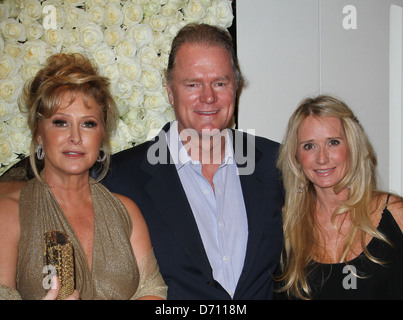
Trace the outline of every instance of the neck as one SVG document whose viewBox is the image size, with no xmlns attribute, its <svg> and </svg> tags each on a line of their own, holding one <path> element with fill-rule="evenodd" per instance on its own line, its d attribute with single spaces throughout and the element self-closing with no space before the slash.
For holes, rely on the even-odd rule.
<svg viewBox="0 0 403 320">
<path fill-rule="evenodd" d="M 89 173 L 88 171 L 82 174 L 76 175 L 69 175 L 57 174 L 46 169 L 46 166 L 44 169 L 44 175 L 45 179 L 55 198 L 56 198 L 60 205 L 68 204 L 81 203 L 82 200 L 91 197 L 91 193 L 89 183 Z"/>
</svg>

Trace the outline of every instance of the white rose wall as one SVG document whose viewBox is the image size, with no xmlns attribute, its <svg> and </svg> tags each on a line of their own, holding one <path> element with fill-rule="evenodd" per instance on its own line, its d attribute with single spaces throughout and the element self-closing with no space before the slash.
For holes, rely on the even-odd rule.
<svg viewBox="0 0 403 320">
<path fill-rule="evenodd" d="M 24 0 L 2 0 L 0 4 L 0 176 L 23 157 L 28 156 L 31 137 L 25 115 L 19 111 L 18 102 L 24 83 L 34 76 L 42 67 L 51 54 L 78 52 L 90 58 L 98 68 L 101 74 L 109 78 L 111 82 L 111 90 L 117 104 L 120 115 L 117 128 L 111 139 L 113 153 L 120 151 L 150 139 L 155 136 L 165 123 L 174 118 L 174 113 L 166 95 L 164 73 L 167 63 L 171 41 L 181 27 L 190 22 L 201 22 L 228 28 L 233 24 L 232 0 Z"/>
</svg>

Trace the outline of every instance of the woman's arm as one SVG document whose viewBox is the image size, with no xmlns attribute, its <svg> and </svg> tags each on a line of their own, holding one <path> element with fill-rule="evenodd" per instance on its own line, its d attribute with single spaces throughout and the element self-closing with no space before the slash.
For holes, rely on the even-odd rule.
<svg viewBox="0 0 403 320">
<path fill-rule="evenodd" d="M 20 233 L 20 228 L 18 207 L 18 201 L 19 195 L 13 193 L 6 197 L 0 198 L 0 243 L 2 244 L 0 247 L 0 283 L 16 290 L 16 276 L 17 270 L 18 248 Z"/>
<path fill-rule="evenodd" d="M 126 208 L 132 220 L 132 232 L 130 240 L 137 262 L 139 268 L 140 278 L 140 282 L 138 291 L 135 296 L 138 296 L 139 299 L 153 299 L 155 300 L 166 299 L 166 294 L 167 288 L 161 275 L 159 272 L 158 266 L 153 253 L 151 241 L 147 225 L 139 208 L 132 200 L 124 196 L 116 194 Z M 143 290 L 139 296 L 139 290 Z"/>
</svg>

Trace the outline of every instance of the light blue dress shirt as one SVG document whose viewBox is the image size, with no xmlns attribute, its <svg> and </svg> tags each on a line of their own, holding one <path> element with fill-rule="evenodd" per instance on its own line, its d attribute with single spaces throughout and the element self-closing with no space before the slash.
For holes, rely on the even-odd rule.
<svg viewBox="0 0 403 320">
<path fill-rule="evenodd" d="M 202 167 L 200 161 L 193 161 L 180 140 L 178 130 L 177 121 L 174 121 L 166 135 L 168 145 L 182 184 L 193 212 L 213 273 L 214 279 L 233 297 L 239 279 L 243 268 L 245 257 L 248 235 L 248 225 L 245 205 L 236 163 L 234 159 L 232 137 L 227 133 L 225 139 L 225 156 L 220 166 L 213 177 L 214 189 L 202 174 Z"/>
</svg>

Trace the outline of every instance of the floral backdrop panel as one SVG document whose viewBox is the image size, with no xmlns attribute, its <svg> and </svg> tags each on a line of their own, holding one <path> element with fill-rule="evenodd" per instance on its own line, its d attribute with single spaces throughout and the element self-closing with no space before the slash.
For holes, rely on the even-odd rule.
<svg viewBox="0 0 403 320">
<path fill-rule="evenodd" d="M 28 156 L 31 136 L 26 120 L 25 114 L 20 112 L 18 101 L 24 85 L 40 69 L 51 54 L 78 52 L 84 54 L 92 60 L 102 74 L 111 80 L 111 90 L 119 109 L 120 115 L 116 132 L 112 136 L 112 152 L 114 153 L 143 142 L 154 137 L 165 123 L 174 119 L 174 113 L 166 95 L 164 75 L 172 39 L 180 28 L 189 22 L 201 22 L 228 28 L 233 24 L 232 0 L 40 0 L 0 0 L 0 175 L 21 159 Z"/>
</svg>

